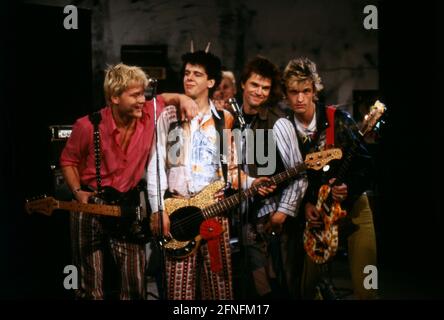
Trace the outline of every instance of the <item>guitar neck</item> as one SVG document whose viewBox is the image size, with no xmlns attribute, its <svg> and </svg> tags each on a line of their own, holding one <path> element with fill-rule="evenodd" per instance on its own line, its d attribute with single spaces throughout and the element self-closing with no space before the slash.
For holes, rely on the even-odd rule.
<svg viewBox="0 0 444 320">
<path fill-rule="evenodd" d="M 216 216 L 239 205 L 243 200 L 253 197 L 258 194 L 259 188 L 263 184 L 253 186 L 246 190 L 241 192 L 239 198 L 239 192 L 225 199 L 203 209 L 202 212 L 205 218 L 208 219 Z M 273 176 L 270 179 L 272 183 L 278 185 L 294 178 L 307 168 L 306 163 L 302 163 L 295 167 L 289 169 Z"/>
<path fill-rule="evenodd" d="M 354 140 L 352 145 L 348 151 L 347 150 L 346 155 L 343 160 L 337 172 L 336 179 L 332 186 L 334 185 L 338 185 L 342 184 L 343 181 L 353 158 L 357 152 L 358 147 L 359 145 L 358 141 Z"/>
<path fill-rule="evenodd" d="M 386 109 L 384 103 L 383 105 L 378 99 L 372 107 L 370 107 L 370 111 L 364 118 L 363 124 L 358 132 L 361 138 L 365 138 L 374 128 L 380 121 L 381 116 L 383 115 Z M 343 181 L 343 180 L 353 158 L 357 152 L 360 143 L 357 139 L 353 139 L 353 142 L 346 155 L 338 171 L 337 177 L 333 185 L 340 185 Z"/>
<path fill-rule="evenodd" d="M 93 204 L 84 204 L 76 202 L 57 201 L 57 209 L 67 210 L 70 211 L 75 211 L 89 213 L 100 215 L 108 216 L 121 217 L 121 208 L 118 206 L 109 205 Z"/>
</svg>

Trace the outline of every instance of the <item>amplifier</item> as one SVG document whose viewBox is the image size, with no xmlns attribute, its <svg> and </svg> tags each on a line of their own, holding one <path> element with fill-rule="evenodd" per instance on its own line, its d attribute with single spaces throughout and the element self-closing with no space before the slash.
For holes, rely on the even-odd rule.
<svg viewBox="0 0 444 320">
<path fill-rule="evenodd" d="M 55 197 L 60 200 L 68 200 L 72 199 L 72 195 L 68 187 L 65 182 L 60 168 L 59 163 L 60 156 L 67 141 L 71 134 L 72 130 L 72 125 L 49 125 L 50 135 L 50 165 L 51 173 L 53 184 L 53 189 Z"/>
<path fill-rule="evenodd" d="M 72 125 L 53 125 L 49 127 L 51 132 L 51 141 L 65 141 L 70 137 L 72 130 Z"/>
<path fill-rule="evenodd" d="M 72 125 L 49 125 L 50 135 L 50 166 L 51 170 L 56 170 L 59 166 L 59 159 L 67 140 L 70 136 L 72 131 Z"/>
</svg>

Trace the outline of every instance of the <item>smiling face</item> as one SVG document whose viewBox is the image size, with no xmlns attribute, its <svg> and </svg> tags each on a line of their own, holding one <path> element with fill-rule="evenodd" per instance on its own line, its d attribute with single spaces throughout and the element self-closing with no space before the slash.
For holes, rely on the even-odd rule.
<svg viewBox="0 0 444 320">
<path fill-rule="evenodd" d="M 270 78 L 266 78 L 260 75 L 253 72 L 249 78 L 242 84 L 243 94 L 243 102 L 246 112 L 252 111 L 256 111 L 261 105 L 265 103 L 270 95 L 271 88 L 272 84 L 272 80 Z"/>
<path fill-rule="evenodd" d="M 207 96 L 208 98 L 208 93 L 209 89 L 213 87 L 215 83 L 214 79 L 209 80 L 206 72 L 204 67 L 199 65 L 194 65 L 187 63 L 185 67 L 184 74 L 183 82 L 185 94 L 195 100 Z"/>
<path fill-rule="evenodd" d="M 130 86 L 118 96 L 112 96 L 111 101 L 116 110 L 121 118 L 127 119 L 130 118 L 142 118 L 142 112 L 145 101 L 144 88 L 142 84 L 133 84 Z"/>
</svg>

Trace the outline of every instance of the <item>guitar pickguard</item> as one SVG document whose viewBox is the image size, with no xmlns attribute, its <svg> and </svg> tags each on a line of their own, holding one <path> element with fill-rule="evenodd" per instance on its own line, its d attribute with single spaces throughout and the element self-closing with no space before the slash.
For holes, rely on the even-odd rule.
<svg viewBox="0 0 444 320">
<path fill-rule="evenodd" d="M 192 253 L 199 246 L 201 239 L 199 232 L 200 224 L 205 220 L 205 216 L 203 215 L 201 210 L 215 203 L 214 194 L 223 188 L 225 184 L 223 181 L 216 181 L 205 188 L 195 196 L 190 198 L 169 198 L 164 201 L 165 205 L 165 209 L 169 216 L 170 220 L 170 230 L 172 238 L 163 245 L 169 255 L 176 258 L 182 258 Z"/>
</svg>

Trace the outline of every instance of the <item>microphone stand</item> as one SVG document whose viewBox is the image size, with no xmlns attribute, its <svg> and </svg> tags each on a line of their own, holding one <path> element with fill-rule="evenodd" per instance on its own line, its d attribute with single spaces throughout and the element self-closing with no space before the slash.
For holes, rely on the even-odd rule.
<svg viewBox="0 0 444 320">
<path fill-rule="evenodd" d="M 243 270 L 248 270 L 247 255 L 244 249 L 244 237 L 243 226 L 245 225 L 242 218 L 242 198 L 241 171 L 243 164 L 243 148 L 244 146 L 243 141 L 240 141 L 241 147 L 241 156 L 238 155 L 237 176 L 238 174 L 238 195 L 240 203 L 238 210 L 238 241 L 240 261 L 240 265 L 243 265 Z M 236 115 L 241 133 L 246 129 L 246 123 L 244 118 L 235 98 L 230 98 L 228 102 Z M 246 300 L 247 296 L 246 291 L 247 287 L 245 282 L 248 277 L 243 277 L 243 283 L 241 286 L 241 298 Z M 246 199 L 246 208 L 248 211 L 248 199 Z M 245 136 L 241 135 L 243 138 Z"/>
<path fill-rule="evenodd" d="M 157 91 L 157 79 L 150 79 L 152 90 L 152 96 L 154 108 L 154 122 L 155 134 L 156 156 L 156 168 L 157 196 L 158 206 L 157 211 L 159 215 L 158 224 L 158 230 L 160 230 L 159 236 L 155 237 L 155 243 L 158 248 L 159 253 L 160 273 L 160 283 L 158 287 L 159 293 L 159 297 L 163 300 L 167 300 L 167 291 L 165 263 L 165 254 L 163 232 L 163 211 L 161 190 L 160 177 L 160 171 L 159 164 L 160 164 L 158 143 L 157 104 L 157 97 L 156 99 Z"/>
</svg>

